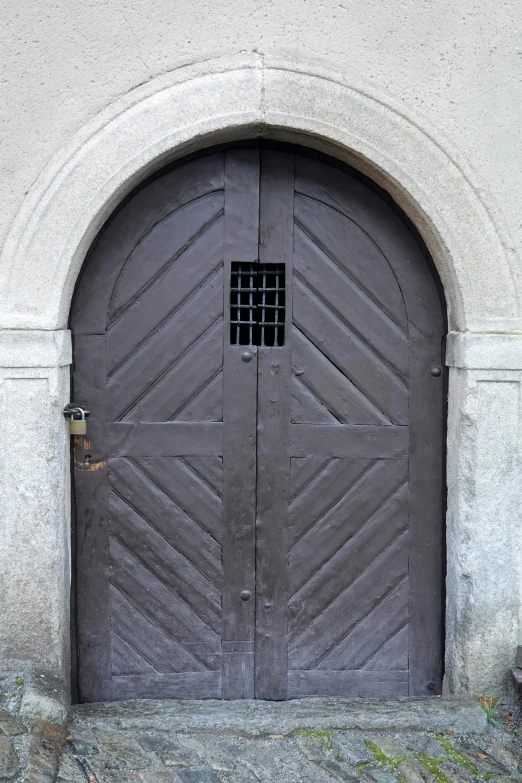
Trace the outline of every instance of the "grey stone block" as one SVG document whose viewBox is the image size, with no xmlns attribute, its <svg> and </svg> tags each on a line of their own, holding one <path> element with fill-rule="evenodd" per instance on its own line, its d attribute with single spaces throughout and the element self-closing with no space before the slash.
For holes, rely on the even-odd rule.
<svg viewBox="0 0 522 783">
<path fill-rule="evenodd" d="M 317 738 L 311 735 L 303 737 L 298 737 L 296 741 L 297 746 L 304 756 L 309 760 L 316 763 L 320 763 L 324 761 L 326 757 L 325 752 L 325 748 Z"/>
<path fill-rule="evenodd" d="M 408 739 L 407 743 L 407 747 L 409 751 L 424 753 L 433 758 L 443 758 L 447 756 L 446 750 L 443 746 L 435 737 L 427 735 L 418 735 Z"/>
<path fill-rule="evenodd" d="M 388 758 L 396 758 L 408 756 L 408 751 L 404 743 L 392 738 L 384 737 L 376 737 L 371 739 L 372 743 Z"/>
<path fill-rule="evenodd" d="M 489 745 L 487 749 L 488 753 L 498 762 L 504 766 L 510 772 L 516 774 L 522 773 L 522 760 L 520 754 L 515 747 L 500 742 L 496 742 Z"/>
<path fill-rule="evenodd" d="M 59 766 L 56 783 L 59 783 L 60 780 L 67 781 L 70 783 L 86 783 L 84 773 L 80 768 L 77 760 L 69 753 L 64 752 L 62 755 Z"/>
<path fill-rule="evenodd" d="M 140 783 L 173 783 L 173 771 L 152 771 L 148 770 L 140 772 L 138 776 Z M 176 780 L 179 778 L 176 776 Z"/>
<path fill-rule="evenodd" d="M 0 733 L 2 733 L 11 736 L 15 736 L 23 734 L 27 732 L 27 727 L 23 724 L 15 719 L 15 718 L 11 713 L 6 710 L 0 709 Z"/>
<path fill-rule="evenodd" d="M 358 783 L 359 777 L 352 771 L 347 770 L 338 763 L 331 761 L 326 761 L 322 766 L 328 773 L 332 777 L 339 783 Z M 396 783 L 395 779 L 392 783 Z"/>
<path fill-rule="evenodd" d="M 514 783 L 517 779 L 512 777 L 506 776 L 493 776 L 495 777 L 489 779 L 489 783 Z"/>
<path fill-rule="evenodd" d="M 62 750 L 67 733 L 63 727 L 57 726 L 45 720 L 37 719 L 32 729 L 29 750 L 27 766 L 23 783 L 52 783 L 57 773 Z"/>
<path fill-rule="evenodd" d="M 141 734 L 137 736 L 137 741 L 145 751 L 153 753 L 160 758 L 164 765 L 170 767 L 177 767 L 181 768 L 190 766 L 193 762 L 196 766 L 199 760 L 199 756 L 168 736 L 159 734 Z"/>
<path fill-rule="evenodd" d="M 285 702 L 266 702 L 246 700 L 234 703 L 208 700 L 188 702 L 134 701 L 126 702 L 125 710 L 117 703 L 76 705 L 72 710 L 73 723 L 84 718 L 103 720 L 106 726 L 117 726 L 119 730 L 154 730 L 159 724 L 174 732 L 195 733 L 199 732 L 238 734 L 242 736 L 264 736 L 276 733 L 287 735 L 304 730 L 318 731 L 349 730 L 453 732 L 457 735 L 482 733 L 486 730 L 487 722 L 485 713 L 475 700 L 429 697 L 428 698 L 388 700 L 358 699 L 308 698 Z"/>
<path fill-rule="evenodd" d="M 487 758 L 481 758 L 481 756 L 477 755 L 477 751 L 483 755 L 487 755 L 481 750 L 466 744 L 464 747 L 460 746 L 456 749 L 461 753 L 474 765 L 480 774 L 502 776 L 506 775 L 508 771 L 505 766 L 496 760 L 491 756 L 487 756 Z"/>
<path fill-rule="evenodd" d="M 389 770 L 380 768 L 372 768 L 365 771 L 369 778 L 374 780 L 378 783 L 397 783 L 398 777 Z"/>
<path fill-rule="evenodd" d="M 100 749 L 96 743 L 87 741 L 80 739 L 74 739 L 71 744 L 71 748 L 74 754 L 75 755 L 81 757 L 88 757 L 100 754 Z"/>
<path fill-rule="evenodd" d="M 0 735 L 0 780 L 10 780 L 19 772 L 19 763 L 11 741 L 7 736 Z"/>
<path fill-rule="evenodd" d="M 216 773 L 210 770 L 180 770 L 178 774 L 181 779 L 185 783 L 221 783 L 220 779 Z"/>
<path fill-rule="evenodd" d="M 438 768 L 443 775 L 451 781 L 451 783 L 476 783 L 475 777 L 464 767 L 456 763 L 447 761 L 442 763 Z"/>
<path fill-rule="evenodd" d="M 227 757 L 219 747 L 219 739 L 216 743 L 216 738 L 207 738 L 202 742 L 193 737 L 188 737 L 178 736 L 177 739 L 182 747 L 187 749 L 191 754 L 195 754 L 201 758 L 206 764 L 215 771 L 229 773 L 235 772 L 234 764 L 232 759 Z"/>
<path fill-rule="evenodd" d="M 62 726 L 67 722 L 69 698 L 66 686 L 63 678 L 55 672 L 44 670 L 36 669 L 28 672 L 26 676 L 20 710 L 21 717 L 31 720 L 40 718 L 56 725 Z"/>
<path fill-rule="evenodd" d="M 337 733 L 332 733 L 331 740 L 332 747 L 335 753 L 340 755 L 345 762 L 355 765 L 374 760 L 374 756 L 371 750 L 367 746 L 362 736 L 351 732 L 341 732 Z"/>
<path fill-rule="evenodd" d="M 397 770 L 400 776 L 408 783 L 436 783 L 436 778 L 434 774 L 428 771 L 428 770 L 421 762 L 414 760 L 407 760 L 398 765 Z"/>
</svg>

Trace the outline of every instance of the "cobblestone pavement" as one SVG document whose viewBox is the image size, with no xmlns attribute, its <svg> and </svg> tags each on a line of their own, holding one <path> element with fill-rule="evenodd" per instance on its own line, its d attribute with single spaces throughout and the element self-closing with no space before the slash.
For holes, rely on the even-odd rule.
<svg viewBox="0 0 522 783">
<path fill-rule="evenodd" d="M 418 732 L 410 734 L 393 734 L 347 731 L 325 731 L 303 730 L 291 736 L 273 735 L 262 737 L 245 737 L 229 735 L 171 733 L 159 730 L 117 732 L 98 727 L 76 725 L 63 755 L 57 782 L 83 783 L 94 778 L 102 783 L 130 782 L 143 783 L 317 783 L 332 781 L 348 783 L 466 783 L 522 781 L 522 742 L 493 728 L 483 735 L 457 737 Z"/>
<path fill-rule="evenodd" d="M 250 727 L 247 736 L 229 726 L 222 732 L 215 725 L 200 732 L 194 725 L 187 731 L 174 730 L 164 719 L 133 720 L 124 711 L 118 719 L 117 707 L 111 706 L 110 717 L 75 716 L 69 727 L 70 735 L 58 774 L 58 783 L 85 783 L 90 780 L 102 783 L 266 783 L 467 783 L 522 781 L 522 740 L 518 731 L 509 734 L 490 725 L 485 733 L 462 735 L 418 731 L 409 733 L 308 729 L 290 730 L 287 724 L 280 734 L 277 723 L 256 737 Z"/>
<path fill-rule="evenodd" d="M 387 714 L 394 725 L 415 725 L 421 730 L 401 732 L 339 729 L 331 730 L 325 727 L 334 708 L 344 715 L 345 707 L 340 700 L 324 707 L 304 706 L 304 701 L 263 707 L 258 703 L 171 703 L 155 709 L 150 702 L 102 705 L 84 705 L 72 709 L 64 748 L 56 777 L 58 783 L 333 783 L 469 783 L 522 781 L 522 710 L 512 707 L 513 719 L 504 721 L 510 732 L 488 725 L 486 732 L 462 733 L 465 724 L 470 732 L 478 725 L 467 707 L 444 707 L 456 729 L 436 729 L 441 718 L 436 701 L 401 704 L 395 716 L 389 702 L 359 702 L 354 709 L 359 726 L 366 721 L 381 726 Z M 0 782 L 51 783 L 56 765 L 45 759 L 52 733 L 61 729 L 40 720 L 45 741 L 39 745 L 40 753 L 27 755 L 30 742 L 34 745 L 37 731 L 17 715 L 23 685 L 13 675 L 4 685 L 4 693 L 0 698 Z"/>
</svg>

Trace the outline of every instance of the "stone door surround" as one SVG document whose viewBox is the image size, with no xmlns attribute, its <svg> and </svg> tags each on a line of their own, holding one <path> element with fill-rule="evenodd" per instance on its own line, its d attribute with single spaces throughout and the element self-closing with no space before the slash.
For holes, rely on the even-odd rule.
<svg viewBox="0 0 522 783">
<path fill-rule="evenodd" d="M 172 160 L 209 145 L 261 135 L 315 147 L 358 168 L 387 190 L 418 227 L 435 262 L 445 290 L 448 309 L 447 363 L 449 367 L 446 653 L 446 679 L 451 692 L 476 695 L 505 683 L 519 640 L 522 578 L 520 548 L 520 394 L 522 375 L 522 289 L 511 244 L 487 191 L 439 131 L 366 85 L 349 84 L 346 77 L 314 63 L 251 54 L 206 61 L 163 75 L 120 98 L 79 131 L 46 167 L 28 195 L 12 227 L 0 259 L 1 490 L 0 588 L 3 604 L 0 631 L 0 658 L 19 658 L 69 671 L 70 525 L 70 481 L 69 440 L 61 410 L 69 400 L 70 335 L 67 328 L 71 296 L 87 249 L 112 210 L 141 180 Z"/>
</svg>

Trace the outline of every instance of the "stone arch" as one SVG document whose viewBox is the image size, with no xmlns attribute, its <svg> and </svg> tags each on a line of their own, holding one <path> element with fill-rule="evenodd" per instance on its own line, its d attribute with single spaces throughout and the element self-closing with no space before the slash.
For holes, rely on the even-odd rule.
<svg viewBox="0 0 522 783">
<path fill-rule="evenodd" d="M 435 263 L 445 291 L 449 321 L 448 506 L 446 668 L 449 691 L 473 696 L 505 685 L 514 650 L 520 639 L 520 595 L 522 564 L 515 542 L 519 537 L 519 478 L 521 474 L 522 292 L 515 254 L 492 202 L 456 150 L 427 123 L 366 86 L 353 86 L 340 74 L 317 65 L 248 53 L 187 66 L 143 84 L 105 109 L 73 137 L 44 170 L 26 198 L 12 226 L 0 258 L 0 374 L 2 401 L 0 472 L 6 477 L 0 499 L 6 531 L 0 550 L 0 560 L 7 587 L 7 608 L 0 633 L 0 651 L 5 658 L 20 657 L 68 672 L 70 574 L 69 523 L 70 494 L 68 437 L 61 409 L 69 400 L 70 335 L 66 330 L 74 286 L 86 254 L 96 234 L 118 204 L 145 178 L 180 156 L 214 144 L 263 135 L 313 147 L 354 166 L 387 190 L 420 231 Z M 28 429 L 27 411 L 39 410 Z M 18 546 L 21 534 L 27 546 Z"/>
<path fill-rule="evenodd" d="M 137 183 L 170 160 L 212 143 L 265 135 L 313 146 L 354 165 L 387 189 L 420 230 L 436 264 L 446 292 L 450 331 L 518 331 L 520 327 L 520 293 L 517 289 L 512 260 L 493 215 L 493 209 L 485 205 L 456 154 L 430 130 L 367 92 L 350 88 L 340 75 L 304 63 L 290 64 L 277 58 L 254 55 L 238 55 L 180 69 L 134 90 L 99 114 L 58 154 L 38 179 L 16 218 L 0 259 L 1 324 L 4 328 L 53 330 L 65 327 L 74 284 L 90 242 L 115 206 Z"/>
</svg>

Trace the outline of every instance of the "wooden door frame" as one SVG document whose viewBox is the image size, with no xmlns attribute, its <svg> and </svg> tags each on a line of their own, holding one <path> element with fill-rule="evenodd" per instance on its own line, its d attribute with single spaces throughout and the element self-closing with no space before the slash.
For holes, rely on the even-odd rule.
<svg viewBox="0 0 522 783">
<path fill-rule="evenodd" d="M 386 191 L 381 188 L 371 179 L 353 167 L 314 149 L 271 139 L 257 138 L 217 145 L 192 153 L 162 169 L 139 184 L 115 210 L 109 219 L 116 213 L 123 209 L 127 202 L 153 181 L 191 160 L 227 150 L 256 148 L 296 153 L 322 162 L 345 172 L 377 194 L 394 212 L 404 224 L 421 250 L 423 256 L 437 287 L 444 319 L 444 333 L 447 334 L 447 317 L 443 289 L 438 273 L 424 241 L 414 225 Z M 77 677 L 78 663 L 76 596 L 76 516 L 74 504 L 74 481 L 73 458 L 71 453 L 72 512 L 71 517 L 71 570 L 72 574 L 70 600 L 71 668 L 71 691 L 73 702 L 78 701 L 78 681 Z M 445 548 L 443 548 L 441 603 L 442 627 L 441 647 L 444 652 L 445 638 L 445 597 L 446 565 Z M 445 541 L 445 520 L 447 489 L 445 478 L 446 451 L 444 447 L 442 453 L 444 480 L 441 489 L 443 500 L 443 518 L 441 523 Z M 448 375 L 447 368 L 443 365 L 444 401 L 443 425 L 444 433 L 442 440 L 444 444 L 447 418 L 447 397 Z M 74 395 L 74 364 L 71 364 L 71 387 Z M 81 284 L 81 274 L 77 280 L 74 297 Z M 86 257 L 84 269 L 89 263 L 90 251 Z M 96 246 L 96 238 L 91 246 Z M 74 349 L 74 332 L 72 336 Z M 104 229 L 105 223 L 100 232 Z"/>
</svg>

